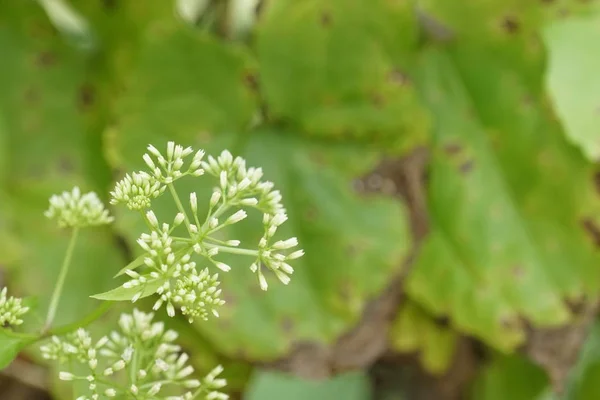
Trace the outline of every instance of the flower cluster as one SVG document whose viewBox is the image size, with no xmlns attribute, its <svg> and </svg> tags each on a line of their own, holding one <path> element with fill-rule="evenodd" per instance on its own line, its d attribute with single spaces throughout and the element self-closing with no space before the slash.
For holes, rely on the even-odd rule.
<svg viewBox="0 0 600 400">
<path fill-rule="evenodd" d="M 302 250 L 291 250 L 298 245 L 298 239 L 274 240 L 277 230 L 287 219 L 286 211 L 281 202 L 282 196 L 271 181 L 264 181 L 262 168 L 247 167 L 245 160 L 240 157 L 234 157 L 226 149 L 218 157 L 208 156 L 204 161 L 204 150 L 198 150 L 185 169 L 186 159 L 194 153 L 193 149 L 168 142 L 166 156 L 152 146 L 147 147 L 149 152 L 142 157 L 150 170 L 127 176 L 116 185 L 111 203 L 124 203 L 131 209 L 138 210 L 149 207 L 153 199 L 159 196 L 168 188 L 179 211 L 171 224 L 160 223 L 152 210 L 142 214 L 151 231 L 140 236 L 138 243 L 144 252 L 142 264 L 124 271 L 131 279 L 123 284 L 124 289 L 132 289 L 131 300 L 136 301 L 154 288 L 159 297 L 154 306 L 155 311 L 165 304 L 168 315 L 174 316 L 176 306 L 192 321 L 196 318 L 206 319 L 210 314 L 218 316 L 217 307 L 223 304 L 217 274 L 211 274 L 208 268 L 198 270 L 193 257 L 199 256 L 221 271 L 227 272 L 232 268 L 218 259 L 219 254 L 228 253 L 253 257 L 255 261 L 247 263 L 257 277 L 261 288 L 267 291 L 268 283 L 263 272 L 264 268 L 270 269 L 283 284 L 288 284 L 294 271 L 288 262 L 304 255 Z M 221 229 L 238 223 L 247 217 L 246 208 L 253 208 L 263 213 L 264 234 L 254 249 L 241 248 L 239 239 L 223 240 L 217 238 Z M 204 215 L 199 215 L 197 193 L 191 193 L 189 199 L 190 216 L 183 205 L 173 184 L 177 180 L 185 176 L 200 176 L 206 173 L 216 178 L 219 184 L 214 188 Z M 177 237 L 173 235 L 173 230 L 183 223 L 187 232 L 187 237 Z"/>
<path fill-rule="evenodd" d="M 136 210 L 141 210 L 149 208 L 151 204 L 151 200 L 158 197 L 164 191 L 166 187 L 162 185 L 156 178 L 143 171 L 131 173 L 131 175 L 127 174 L 124 179 L 118 182 L 113 192 L 111 192 L 111 204 L 115 204 L 124 203 L 129 209 Z"/>
<path fill-rule="evenodd" d="M 189 357 L 174 342 L 178 336 L 175 331 L 165 329 L 162 322 L 153 322 L 153 313 L 144 313 L 134 309 L 133 314 L 122 314 L 119 320 L 119 331 L 115 331 L 95 342 L 86 330 L 81 329 L 64 339 L 53 337 L 50 343 L 40 348 L 45 359 L 56 360 L 60 363 L 80 363 L 88 370 L 84 375 L 66 371 L 60 372 L 59 378 L 68 381 L 82 381 L 87 383 L 87 394 L 80 396 L 77 400 L 94 400 L 116 398 L 156 399 L 179 400 L 199 399 L 214 400 L 225 400 L 229 397 L 218 390 L 226 386 L 226 381 L 217 377 L 222 371 L 220 365 L 201 380 L 190 377 L 195 370 L 188 363 Z M 174 387 L 182 393 L 174 396 L 161 394 L 166 388 L 170 394 Z"/>
<path fill-rule="evenodd" d="M 113 220 L 95 192 L 90 192 L 82 195 L 79 187 L 74 187 L 70 193 L 66 191 L 59 195 L 53 195 L 50 199 L 50 205 L 48 210 L 44 214 L 47 218 L 56 219 L 59 227 L 82 227 L 102 225 L 111 223 Z"/>
<path fill-rule="evenodd" d="M 220 297 L 218 274 L 210 275 L 208 268 L 203 269 L 199 274 L 195 262 L 191 261 L 192 248 L 183 249 L 179 251 L 174 251 L 171 233 L 183 220 L 183 214 L 177 214 L 172 225 L 166 224 L 159 225 L 158 221 L 153 212 L 149 211 L 146 215 L 147 220 L 154 230 L 149 234 L 144 234 L 138 239 L 138 243 L 146 253 L 144 260 L 146 272 L 141 274 L 131 269 L 124 271 L 131 279 L 122 286 L 126 288 L 140 288 L 131 300 L 136 301 L 142 294 L 146 283 L 154 281 L 163 282 L 157 290 L 159 297 L 154 306 L 155 311 L 165 304 L 169 316 L 175 316 L 175 304 L 179 307 L 184 315 L 188 316 L 189 321 L 193 322 L 194 318 L 208 319 L 209 313 L 218 316 L 217 307 L 223 305 L 224 301 Z"/>
<path fill-rule="evenodd" d="M 23 323 L 22 316 L 29 311 L 29 307 L 22 306 L 22 299 L 13 297 L 7 297 L 7 289 L 5 286 L 0 292 L 0 327 L 7 325 L 11 325 L 15 326 Z"/>
</svg>

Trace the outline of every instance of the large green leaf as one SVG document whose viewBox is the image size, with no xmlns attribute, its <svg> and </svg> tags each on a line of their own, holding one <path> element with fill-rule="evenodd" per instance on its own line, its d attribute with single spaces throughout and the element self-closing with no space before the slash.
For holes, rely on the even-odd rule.
<svg viewBox="0 0 600 400">
<path fill-rule="evenodd" d="M 17 356 L 23 348 L 34 341 L 36 337 L 15 333 L 6 329 L 0 328 L 0 370 L 6 368 Z"/>
<path fill-rule="evenodd" d="M 309 133 L 337 138 L 352 137 L 386 146 L 393 144 L 404 148 L 423 143 L 428 132 L 428 114 L 421 105 L 413 84 L 406 73 L 417 39 L 416 16 L 413 1 L 395 2 L 380 0 L 338 0 L 326 2 L 314 0 L 305 1 L 283 0 L 268 3 L 258 27 L 257 50 L 261 68 L 260 80 L 269 112 L 275 119 L 289 122 Z"/>
<path fill-rule="evenodd" d="M 600 135 L 599 131 L 600 113 L 600 102 L 596 96 L 600 89 L 600 80 L 598 73 L 600 66 L 596 43 L 600 40 L 600 12 L 594 15 L 567 19 L 554 22 L 547 27 L 544 32 L 544 39 L 549 51 L 549 62 L 546 82 L 556 110 L 562 121 L 569 139 L 579 146 L 590 160 L 600 161 Z"/>
<path fill-rule="evenodd" d="M 476 400 L 503 400 L 508 398 L 516 400 L 551 400 L 546 396 L 547 390 L 548 380 L 543 371 L 523 358 L 516 356 L 497 356 L 487 365 L 482 370 L 476 380 L 473 389 L 471 399 Z"/>
<path fill-rule="evenodd" d="M 309 398 L 313 400 L 329 400 L 333 399 L 356 400 L 367 400 L 371 398 L 370 391 L 370 387 L 367 376 L 362 372 L 347 373 L 332 379 L 318 382 L 312 381 L 305 381 L 280 374 L 271 372 L 257 371 L 244 397 L 249 400 L 278 400 L 284 398 L 287 400 L 303 400 Z"/>
<path fill-rule="evenodd" d="M 510 52 L 470 45 L 453 45 L 444 50 L 431 49 L 425 53 L 420 67 L 422 88 L 437 118 L 429 190 L 429 207 L 432 223 L 432 231 L 421 251 L 407 285 L 412 298 L 437 315 L 449 315 L 458 329 L 474 334 L 499 349 L 511 350 L 525 339 L 524 317 L 534 326 L 554 326 L 568 323 L 570 316 L 564 300 L 580 300 L 587 295 L 595 296 L 598 286 L 598 256 L 586 229 L 593 229 L 600 215 L 600 203 L 594 190 L 592 168 L 577 151 L 566 143 L 559 128 L 544 107 L 541 91 L 541 54 L 515 40 L 506 44 Z"/>
<path fill-rule="evenodd" d="M 97 138 L 87 131 L 82 93 L 86 86 L 91 57 L 69 47 L 55 32 L 43 12 L 34 1 L 0 6 L 0 48 L 4 57 L 0 67 L 0 111 L 3 117 L 7 149 L 1 163 L 7 167 L 6 178 L 0 190 L 7 194 L 1 205 L 2 212 L 8 212 L 14 217 L 8 226 L 12 236 L 18 239 L 20 251 L 7 262 L 3 251 L 0 257 L 12 271 L 10 284 L 18 288 L 19 292 L 39 295 L 41 304 L 48 304 L 68 242 L 68 233 L 54 227 L 55 223 L 44 218 L 43 211 L 47 208 L 49 195 L 66 190 L 77 184 L 85 191 L 102 189 L 97 177 L 106 173 L 99 167 L 89 169 L 90 151 L 97 153 L 98 149 L 90 146 Z M 97 303 L 88 297 L 109 288 L 122 260 L 107 229 L 91 229 L 83 232 L 77 245 L 56 320 L 57 324 L 70 322 L 93 308 Z M 37 327 L 41 320 L 31 317 L 25 323 Z"/>
</svg>

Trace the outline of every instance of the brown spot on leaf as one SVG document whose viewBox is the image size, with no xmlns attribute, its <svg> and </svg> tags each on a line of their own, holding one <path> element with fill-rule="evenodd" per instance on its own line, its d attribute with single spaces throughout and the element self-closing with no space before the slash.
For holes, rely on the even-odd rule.
<svg viewBox="0 0 600 400">
<path fill-rule="evenodd" d="M 389 82 L 400 86 L 404 86 L 410 83 L 410 79 L 409 78 L 405 73 L 398 69 L 394 69 L 389 73 L 388 78 Z"/>
<path fill-rule="evenodd" d="M 462 151 L 462 147 L 459 144 L 455 143 L 447 143 L 444 147 L 444 151 L 449 155 L 455 155 L 461 152 Z"/>
<path fill-rule="evenodd" d="M 117 5 L 117 0 L 102 0 L 102 1 L 104 8 L 111 11 L 115 9 Z"/>
<path fill-rule="evenodd" d="M 353 258 L 357 256 L 358 254 L 358 247 L 355 245 L 351 245 L 353 244 L 349 245 L 348 245 L 346 249 L 346 253 L 349 258 Z"/>
<path fill-rule="evenodd" d="M 520 265 L 516 265 L 511 268 L 511 271 L 510 271 L 514 278 L 519 279 L 523 277 L 525 272 L 524 268 Z"/>
<path fill-rule="evenodd" d="M 343 302 L 348 302 L 351 300 L 352 296 L 352 285 L 347 281 L 342 281 L 339 286 L 337 292 Z"/>
<path fill-rule="evenodd" d="M 37 56 L 35 62 L 38 67 L 45 68 L 50 67 L 56 64 L 57 60 L 56 56 L 53 52 L 49 51 L 41 51 Z"/>
<path fill-rule="evenodd" d="M 464 162 L 459 166 L 459 168 L 460 172 L 464 174 L 471 172 L 474 166 L 474 161 L 472 160 L 468 160 Z"/>
<path fill-rule="evenodd" d="M 325 27 L 330 27 L 332 20 L 331 13 L 327 11 L 325 11 L 321 14 L 320 21 L 321 25 Z"/>
<path fill-rule="evenodd" d="M 58 163 L 58 167 L 60 172 L 66 174 L 73 172 L 75 168 L 74 169 L 74 164 L 70 158 L 64 156 L 59 159 Z"/>
<path fill-rule="evenodd" d="M 513 331 L 522 329 L 521 323 L 519 318 L 516 318 L 507 316 L 503 316 L 502 318 L 501 316 L 500 322 L 501 326 L 505 329 Z"/>
<path fill-rule="evenodd" d="M 369 176 L 366 180 L 367 189 L 372 192 L 378 192 L 381 188 L 383 184 L 384 179 L 381 175 L 377 173 L 373 173 L 373 174 Z"/>
<path fill-rule="evenodd" d="M 582 220 L 582 224 L 589 237 L 590 237 L 595 245 L 595 246 L 600 247 L 600 229 L 591 218 L 585 218 Z"/>
<path fill-rule="evenodd" d="M 371 103 L 377 108 L 382 108 L 385 104 L 385 98 L 379 93 L 373 93 L 371 96 Z"/>
<path fill-rule="evenodd" d="M 450 321 L 449 317 L 444 315 L 445 316 L 439 316 L 434 319 L 435 322 L 437 326 L 442 327 L 449 327 L 450 325 Z"/>
<path fill-rule="evenodd" d="M 364 193 L 366 189 L 366 186 L 364 182 L 360 179 L 354 179 L 352 182 L 352 188 L 355 192 L 360 193 Z"/>
<path fill-rule="evenodd" d="M 256 73 L 252 72 L 246 72 L 243 77 L 244 82 L 249 89 L 255 92 L 258 91 L 259 87 L 258 77 Z"/>
<path fill-rule="evenodd" d="M 25 102 L 29 105 L 33 105 L 39 102 L 40 98 L 40 94 L 39 91 L 31 87 L 30 87 L 25 90 L 24 94 L 24 98 Z"/>
<path fill-rule="evenodd" d="M 85 83 L 79 88 L 77 96 L 78 96 L 77 101 L 78 106 L 81 111 L 87 111 L 93 105 L 95 98 L 95 90 L 93 86 L 89 83 Z"/>
<path fill-rule="evenodd" d="M 314 207 L 310 207 L 305 213 L 304 216 L 306 220 L 312 222 L 316 220 L 318 216 L 318 212 L 317 211 Z"/>
<path fill-rule="evenodd" d="M 516 17 L 514 16 L 506 16 L 502 21 L 502 27 L 504 31 L 510 34 L 514 34 L 517 33 L 520 28 L 520 23 Z"/>
<path fill-rule="evenodd" d="M 289 317 L 285 317 L 282 322 L 281 325 L 283 331 L 288 334 L 291 333 L 294 327 L 294 323 L 292 319 Z"/>
</svg>

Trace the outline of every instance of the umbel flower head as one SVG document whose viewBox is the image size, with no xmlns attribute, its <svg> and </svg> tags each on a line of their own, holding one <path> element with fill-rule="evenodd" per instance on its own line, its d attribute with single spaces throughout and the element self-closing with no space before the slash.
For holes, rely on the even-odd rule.
<svg viewBox="0 0 600 400">
<path fill-rule="evenodd" d="M 74 187 L 70 193 L 66 191 L 59 195 L 55 195 L 51 196 L 49 209 L 43 214 L 48 218 L 55 219 L 60 227 L 82 227 L 102 225 L 111 223 L 113 220 L 95 192 L 90 192 L 82 195 L 79 187 Z"/>
<path fill-rule="evenodd" d="M 152 209 L 142 214 L 150 231 L 141 235 L 137 242 L 144 252 L 142 259 L 124 272 L 131 278 L 123 286 L 132 302 L 154 293 L 159 297 L 154 306 L 155 311 L 164 305 L 169 316 L 174 316 L 177 307 L 191 322 L 197 318 L 205 319 L 210 315 L 218 316 L 218 307 L 224 304 L 217 274 L 208 269 L 213 267 L 222 272 L 229 272 L 231 267 L 219 259 L 221 254 L 228 253 L 254 258 L 246 264 L 256 276 L 261 289 L 267 290 L 268 284 L 264 271 L 269 269 L 280 282 L 287 285 L 294 270 L 289 262 L 304 255 L 304 251 L 292 249 L 298 246 L 298 240 L 294 237 L 284 240 L 275 239 L 278 228 L 288 219 L 282 203 L 282 196 L 272 182 L 264 180 L 262 168 L 247 167 L 244 158 L 234 157 L 226 149 L 217 157 L 209 156 L 204 160 L 205 152 L 169 142 L 165 154 L 150 145 L 143 159 L 149 169 L 126 177 L 116 184 L 111 203 L 124 203 L 129 209 L 140 210 L 150 206 L 152 200 L 164 193 L 167 186 L 179 211 L 171 224 L 160 223 Z M 250 249 L 241 247 L 241 242 L 233 238 L 225 239 L 223 229 L 247 219 L 247 209 L 254 209 L 262 213 L 264 234 L 258 243 L 253 244 Z M 190 194 L 187 209 L 179 198 L 174 183 L 185 176 L 199 177 L 205 174 L 217 179 L 217 183 L 204 210 L 198 208 L 198 195 L 194 192 Z M 186 228 L 186 237 L 172 233 L 182 225 Z M 111 299 L 107 293 L 95 296 L 101 299 Z M 197 267 L 202 261 L 209 266 Z"/>
<path fill-rule="evenodd" d="M 133 314 L 122 314 L 119 320 L 119 329 L 112 332 L 107 336 L 95 341 L 85 329 L 81 329 L 64 339 L 52 337 L 50 343 L 41 347 L 42 354 L 45 359 L 56 360 L 62 364 L 79 364 L 83 366 L 76 371 L 87 370 L 84 374 L 71 371 L 63 371 L 59 373 L 59 379 L 69 381 L 81 381 L 87 384 L 86 393 L 80 396 L 77 400 L 93 400 L 117 398 L 183 400 L 193 399 L 218 400 L 225 400 L 229 397 L 220 391 L 226 384 L 226 380 L 217 377 L 224 370 L 219 366 L 201 380 L 192 377 L 195 368 L 188 364 L 189 356 L 174 343 L 178 336 L 174 330 L 165 330 L 163 322 L 153 322 L 153 314 L 141 312 L 134 308 Z M 178 395 L 173 395 L 173 390 L 178 391 Z"/>
<path fill-rule="evenodd" d="M 112 198 L 110 202 L 114 204 L 124 203 L 129 209 L 136 210 L 142 210 L 150 207 L 152 198 L 154 199 L 164 192 L 166 186 L 162 185 L 156 178 L 143 171 L 131 173 L 131 175 L 127 174 L 124 179 L 118 182 L 114 190 L 111 194 Z"/>
<path fill-rule="evenodd" d="M 29 311 L 29 307 L 22 306 L 22 299 L 13 297 L 7 297 L 7 289 L 5 286 L 0 292 L 0 327 L 7 325 L 11 325 L 15 326 L 23 323 L 22 316 Z"/>
</svg>

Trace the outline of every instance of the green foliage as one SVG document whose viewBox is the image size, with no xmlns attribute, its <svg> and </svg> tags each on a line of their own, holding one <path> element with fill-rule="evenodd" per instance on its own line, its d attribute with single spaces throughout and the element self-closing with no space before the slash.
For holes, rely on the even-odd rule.
<svg viewBox="0 0 600 400">
<path fill-rule="evenodd" d="M 434 374 L 440 374 L 446 372 L 454 356 L 457 342 L 457 333 L 450 328 L 442 326 L 434 321 L 429 314 L 411 302 L 407 303 L 401 309 L 395 319 L 390 332 L 390 340 L 393 348 L 401 352 L 419 352 L 421 362 L 424 368 Z"/>
<path fill-rule="evenodd" d="M 544 396 L 548 381 L 543 371 L 523 358 L 518 356 L 498 356 L 488 365 L 484 368 L 475 383 L 472 393 L 472 400 L 501 400 L 506 398 L 509 392 L 510 398 L 516 400 L 547 400 Z"/>
<path fill-rule="evenodd" d="M 365 400 L 371 398 L 369 384 L 367 378 L 364 374 L 357 372 L 343 374 L 335 378 L 318 382 L 305 381 L 277 373 L 262 371 L 258 371 L 254 376 L 250 384 L 246 397 L 249 400 L 274 400 L 284 398 L 291 400 L 301 400 L 309 398 L 315 400 L 343 399 L 348 400 Z"/>
<path fill-rule="evenodd" d="M 600 89 L 600 81 L 596 72 L 600 69 L 600 61 L 597 56 L 595 44 L 600 38 L 600 31 L 598 27 L 600 20 L 599 14 L 595 14 L 556 22 L 548 26 L 544 31 L 544 38 L 549 51 L 549 64 L 546 80 L 549 92 L 555 105 L 557 113 L 563 121 L 568 138 L 581 148 L 590 160 L 596 161 L 600 160 L 600 136 L 598 132 L 598 123 L 599 103 L 595 95 Z"/>
<path fill-rule="evenodd" d="M 17 356 L 23 348 L 35 340 L 35 336 L 31 336 L 23 334 L 18 334 L 6 329 L 0 328 L 0 369 L 7 367 Z"/>
<path fill-rule="evenodd" d="M 71 1 L 73 8 L 88 24 L 74 46 L 69 32 L 34 2 L 4 2 L 0 8 L 0 265 L 7 266 L 9 283 L 18 293 L 39 294 L 41 305 L 47 304 L 67 245 L 67 235 L 42 219 L 48 196 L 76 185 L 106 197 L 111 185 L 124 172 L 143 168 L 140 157 L 149 142 L 161 147 L 168 139 L 216 154 L 226 147 L 263 171 L 281 189 L 291 222 L 281 236 L 297 236 L 306 252 L 288 288 L 274 286 L 266 293 L 259 292 L 254 276 L 238 258 L 224 259 L 234 270 L 222 277 L 226 304 L 219 319 L 193 326 L 188 345 L 199 344 L 236 362 L 269 361 L 285 356 L 299 341 L 330 345 L 358 324 L 368 302 L 380 295 L 401 270 L 413 247 L 405 205 L 395 197 L 357 192 L 352 181 L 372 171 L 386 156 L 405 156 L 418 145 L 429 151 L 428 179 L 425 185 L 429 232 L 418 249 L 404 284 L 406 303 L 398 310 L 389 338 L 397 351 L 420 353 L 422 363 L 430 372 L 443 373 L 452 359 L 457 335 L 466 334 L 503 353 L 513 352 L 526 342 L 528 329 L 564 326 L 574 318 L 567 302 L 592 301 L 599 296 L 600 260 L 597 249 L 600 203 L 594 182 L 600 151 L 598 116 L 598 2 L 560 1 L 503 1 L 281 0 L 265 2 L 247 41 L 230 41 L 178 18 L 170 1 L 152 3 Z M 108 290 L 124 269 L 123 249 L 136 249 L 135 240 L 144 227 L 136 216 L 115 208 L 116 227 L 81 233 L 56 323 L 72 323 L 98 304 L 88 296 Z M 475 387 L 474 399 L 542 398 L 548 385 L 542 371 L 522 359 L 501 354 L 484 369 Z M 573 399 L 594 398 L 600 357 L 595 350 L 596 328 L 568 386 Z M 25 339 L 0 330 L 0 365 L 18 353 Z M 181 182 L 181 198 L 195 191 L 204 205 L 214 185 L 210 178 Z M 260 218 L 256 214 L 223 234 L 245 241 L 256 241 L 259 235 L 249 228 Z M 160 220 L 172 220 L 177 210 L 160 198 L 154 208 Z M 129 300 L 138 290 L 119 288 L 95 298 Z M 220 26 L 217 12 L 206 26 Z M 449 327 L 439 327 L 437 317 L 447 318 Z M 142 262 L 133 253 L 129 268 Z M 40 328 L 35 317 L 26 328 Z M 280 390 L 272 381 L 265 390 Z"/>
<path fill-rule="evenodd" d="M 368 142 L 398 146 L 402 149 L 422 143 L 427 139 L 428 114 L 419 101 L 417 92 L 405 73 L 417 41 L 417 25 L 412 2 L 341 0 L 329 2 L 283 0 L 268 7 L 259 26 L 256 47 L 261 69 L 261 83 L 268 109 L 273 118 L 288 122 L 307 133 L 336 138 L 355 138 Z"/>
</svg>

